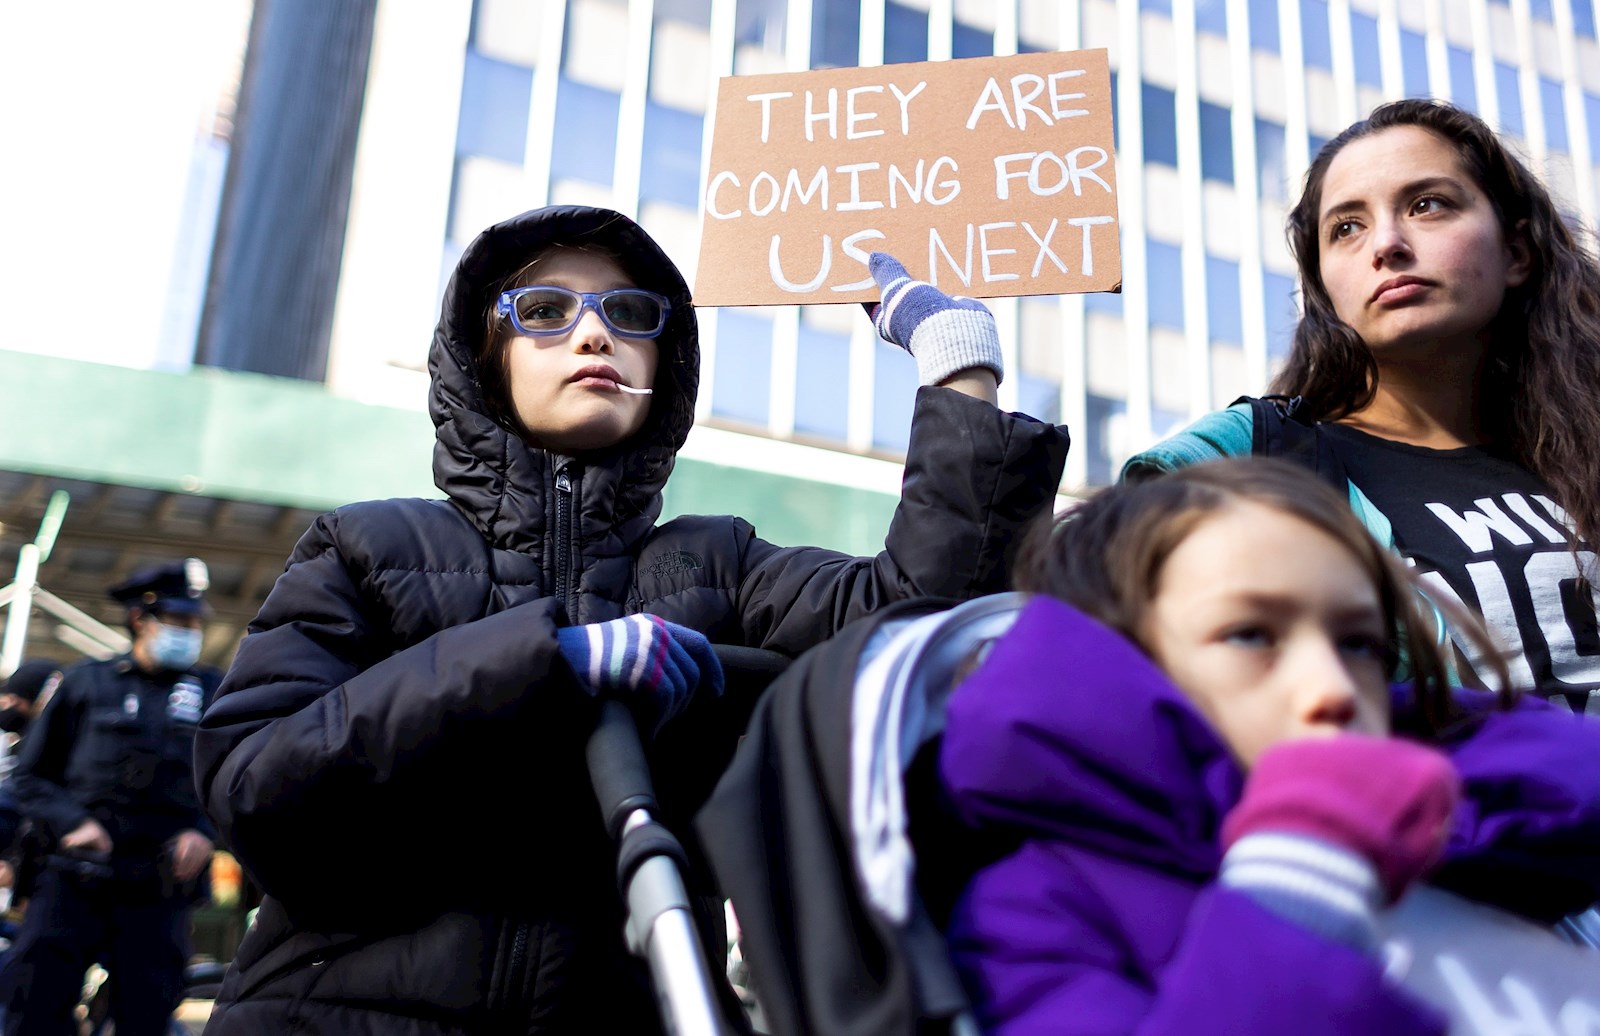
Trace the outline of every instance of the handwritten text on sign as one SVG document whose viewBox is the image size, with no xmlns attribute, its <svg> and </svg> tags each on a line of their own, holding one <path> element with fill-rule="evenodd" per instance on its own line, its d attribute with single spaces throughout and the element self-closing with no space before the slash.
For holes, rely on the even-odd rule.
<svg viewBox="0 0 1600 1036">
<path fill-rule="evenodd" d="M 724 78 L 719 86 L 695 296 L 699 305 L 753 305 L 873 301 L 879 294 L 865 266 L 871 251 L 890 252 L 916 276 L 955 294 L 989 297 L 1112 290 L 1121 283 L 1109 76 L 1105 51 L 1094 50 Z"/>
</svg>

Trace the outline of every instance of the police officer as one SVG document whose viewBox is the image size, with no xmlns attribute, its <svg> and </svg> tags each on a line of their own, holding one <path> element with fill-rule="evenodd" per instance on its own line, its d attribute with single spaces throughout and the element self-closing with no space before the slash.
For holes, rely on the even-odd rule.
<svg viewBox="0 0 1600 1036">
<path fill-rule="evenodd" d="M 141 571 L 109 592 L 128 608 L 127 623 L 134 642 L 128 654 L 71 668 L 28 732 L 10 785 L 21 809 L 40 832 L 46 851 L 20 931 L 0 972 L 0 988 L 8 996 L 5 1035 L 67 1033 L 87 966 L 98 961 L 111 974 L 112 1016 L 118 1036 L 162 1035 L 182 995 L 188 936 L 188 907 L 204 893 L 213 834 L 197 803 L 192 767 L 192 742 L 196 724 L 220 681 L 219 671 L 198 665 L 207 574 L 203 562 L 193 559 Z"/>
</svg>

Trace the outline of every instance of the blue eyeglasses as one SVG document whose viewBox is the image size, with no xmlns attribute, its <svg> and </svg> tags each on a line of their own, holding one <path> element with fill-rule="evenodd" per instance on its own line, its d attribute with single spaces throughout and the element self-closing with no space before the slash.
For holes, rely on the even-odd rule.
<svg viewBox="0 0 1600 1036">
<path fill-rule="evenodd" d="M 536 285 L 503 292 L 498 299 L 497 313 L 508 318 L 519 333 L 531 336 L 546 336 L 566 333 L 576 326 L 586 308 L 592 308 L 611 331 L 622 336 L 638 338 L 654 338 L 661 334 L 670 310 L 670 303 L 666 297 L 643 289 L 629 288 L 596 293 L 576 292 L 558 286 Z"/>
</svg>

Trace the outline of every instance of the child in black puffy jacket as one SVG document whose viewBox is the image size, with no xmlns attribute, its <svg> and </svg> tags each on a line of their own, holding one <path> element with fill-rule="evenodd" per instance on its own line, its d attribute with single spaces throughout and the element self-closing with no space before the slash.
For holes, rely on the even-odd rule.
<svg viewBox="0 0 1600 1036">
<path fill-rule="evenodd" d="M 658 734 L 650 747 L 667 809 L 675 775 L 719 758 L 715 664 L 704 639 L 796 654 L 883 603 L 920 594 L 963 598 L 1001 589 L 1014 530 L 1052 501 L 1067 447 L 1066 430 L 1000 411 L 993 405 L 1000 364 L 993 320 L 982 306 L 909 281 L 888 256 L 872 264 L 886 295 L 879 327 L 912 349 L 922 371 L 901 500 L 881 555 L 860 559 L 813 547 L 776 547 L 738 517 L 685 516 L 657 525 L 663 486 L 692 423 L 698 375 L 697 326 L 687 287 L 671 261 L 633 221 L 607 210 L 564 206 L 527 213 L 486 230 L 466 251 L 447 290 L 430 357 L 435 479 L 448 499 L 367 501 L 321 516 L 303 538 L 253 624 L 197 738 L 197 773 L 208 814 L 267 897 L 227 976 L 208 1033 L 650 1032 L 657 1025 L 642 973 L 626 955 L 608 847 L 583 769 L 582 750 L 596 692 L 630 695 Z"/>
</svg>

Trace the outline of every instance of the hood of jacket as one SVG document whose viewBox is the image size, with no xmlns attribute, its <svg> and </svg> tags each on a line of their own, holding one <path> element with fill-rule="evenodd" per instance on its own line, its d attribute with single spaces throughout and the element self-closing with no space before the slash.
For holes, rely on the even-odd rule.
<svg viewBox="0 0 1600 1036">
<path fill-rule="evenodd" d="M 1127 639 L 1064 603 L 1041 595 L 1030 601 L 1008 633 L 995 643 L 984 663 L 950 698 L 938 765 L 960 819 L 975 827 L 1006 827 L 1023 837 L 1058 839 L 1168 872 L 1208 879 L 1218 868 L 1221 823 L 1243 793 L 1244 773 L 1219 736 L 1158 667 Z M 1440 880 L 1477 898 L 1550 920 L 1594 901 L 1600 894 L 1600 769 L 1592 762 L 1600 752 L 1600 723 L 1552 708 L 1542 700 L 1526 695 L 1510 711 L 1494 708 L 1492 696 L 1463 693 L 1462 702 L 1474 718 L 1436 746 L 1449 755 L 1467 790 L 1456 812 Z M 1391 688 L 1397 722 L 1415 707 L 1408 686 Z"/>
<path fill-rule="evenodd" d="M 543 543 L 554 472 L 569 460 L 530 445 L 517 433 L 491 419 L 484 397 L 478 363 L 499 286 L 543 249 L 554 244 L 597 245 L 615 252 L 635 284 L 668 297 L 672 309 L 658 343 L 658 362 L 650 413 L 642 430 L 615 447 L 577 458 L 585 470 L 581 506 L 590 533 L 608 536 L 618 552 L 648 531 L 661 511 L 661 491 L 693 422 L 699 365 L 697 323 L 688 286 L 672 261 L 634 221 L 611 210 L 579 206 L 555 206 L 527 212 L 487 228 L 468 245 L 449 280 L 429 355 L 429 411 L 436 428 L 434 483 L 461 509 L 494 547 L 523 552 L 536 551 Z"/>
<path fill-rule="evenodd" d="M 1025 835 L 1059 838 L 1168 871 L 1204 877 L 1216 871 L 1222 818 L 1240 796 L 1244 774 L 1226 746 L 1158 667 L 1124 637 L 1057 599 L 1037 595 L 950 700 L 939 768 L 963 821 L 973 825 L 1010 827 Z"/>
</svg>

